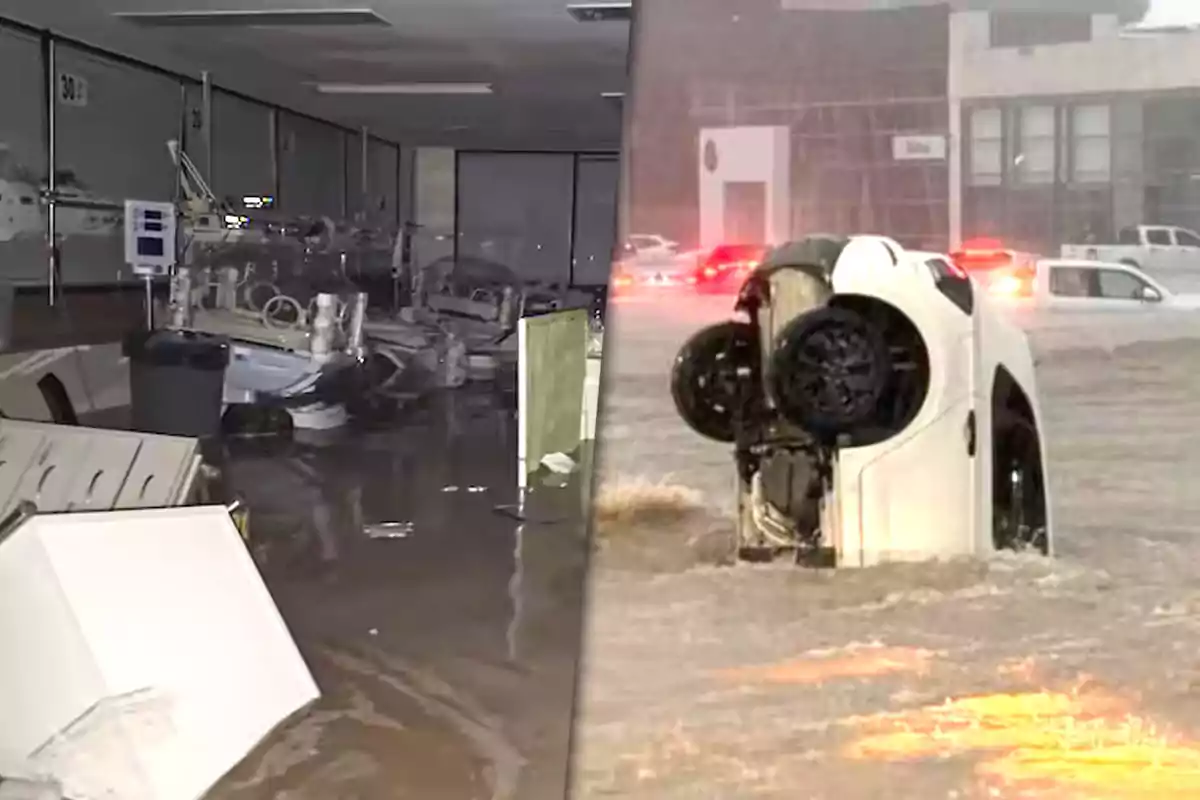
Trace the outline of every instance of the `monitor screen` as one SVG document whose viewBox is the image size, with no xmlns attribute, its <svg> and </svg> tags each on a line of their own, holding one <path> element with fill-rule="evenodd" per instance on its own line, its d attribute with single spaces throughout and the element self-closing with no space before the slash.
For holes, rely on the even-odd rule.
<svg viewBox="0 0 1200 800">
<path fill-rule="evenodd" d="M 137 242 L 137 252 L 139 256 L 162 258 L 165 254 L 165 243 L 163 239 L 158 237 L 138 237 Z"/>
</svg>

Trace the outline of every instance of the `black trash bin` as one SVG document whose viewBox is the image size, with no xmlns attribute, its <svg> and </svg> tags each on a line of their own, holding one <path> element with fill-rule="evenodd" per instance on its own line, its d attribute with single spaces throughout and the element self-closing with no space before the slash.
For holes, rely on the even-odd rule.
<svg viewBox="0 0 1200 800">
<path fill-rule="evenodd" d="M 129 358 L 132 428 L 143 432 L 203 438 L 220 435 L 224 379 L 230 356 L 229 340 L 225 337 L 190 331 L 157 330 L 151 331 L 141 330 L 128 335 L 123 344 L 123 354 Z"/>
</svg>

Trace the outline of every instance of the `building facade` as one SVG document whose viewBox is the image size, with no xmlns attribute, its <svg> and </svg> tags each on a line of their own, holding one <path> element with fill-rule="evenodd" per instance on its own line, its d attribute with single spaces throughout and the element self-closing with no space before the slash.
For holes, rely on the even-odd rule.
<svg viewBox="0 0 1200 800">
<path fill-rule="evenodd" d="M 995 21 L 985 12 L 963 12 L 952 15 L 950 89 L 952 116 L 959 126 L 950 153 L 957 175 L 951 186 L 952 238 L 999 234 L 1016 245 L 1053 253 L 1062 243 L 1111 238 L 1121 226 L 1149 223 L 1200 227 L 1200 34 L 1188 32 L 1131 35 L 1115 14 L 1095 14 L 1066 41 L 995 41 Z"/>
<path fill-rule="evenodd" d="M 1190 176 L 1200 151 L 1190 144 L 1200 112 L 1191 112 L 1190 86 L 1200 87 L 1200 40 L 1189 35 L 1130 38 L 1121 33 L 1126 24 L 1145 15 L 1147 0 L 1080 3 L 1076 0 L 968 0 L 896 3 L 885 9 L 818 0 L 660 0 L 640 7 L 634 34 L 634 83 L 627 146 L 626 226 L 642 231 L 663 232 L 685 243 L 703 243 L 732 230 L 776 229 L 774 223 L 745 224 L 746 215 L 762 205 L 764 218 L 778 216 L 779 201 L 754 201 L 745 177 L 722 188 L 731 207 L 744 196 L 742 220 L 717 221 L 700 207 L 719 190 L 706 185 L 714 132 L 744 128 L 783 131 L 788 157 L 763 168 L 766 198 L 782 195 L 772 181 L 786 180 L 787 233 L 880 231 L 916 247 L 946 248 L 971 235 L 994 235 L 1042 250 L 1082 235 L 1105 236 L 1124 224 L 1145 220 L 1187 225 L 1200 200 Z"/>
</svg>

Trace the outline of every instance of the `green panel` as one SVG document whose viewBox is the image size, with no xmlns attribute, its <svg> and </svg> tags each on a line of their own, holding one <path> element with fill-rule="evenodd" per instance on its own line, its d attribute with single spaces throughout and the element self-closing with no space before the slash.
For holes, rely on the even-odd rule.
<svg viewBox="0 0 1200 800">
<path fill-rule="evenodd" d="M 581 444 L 581 425 L 587 357 L 588 312 L 582 308 L 523 319 L 521 323 L 522 393 L 520 410 L 523 435 L 524 468 L 527 474 L 536 471 L 543 457 L 552 453 L 576 454 Z"/>
</svg>

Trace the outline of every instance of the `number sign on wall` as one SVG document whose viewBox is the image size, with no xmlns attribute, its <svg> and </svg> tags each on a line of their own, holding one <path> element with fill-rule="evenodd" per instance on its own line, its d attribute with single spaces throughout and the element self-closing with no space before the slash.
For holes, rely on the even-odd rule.
<svg viewBox="0 0 1200 800">
<path fill-rule="evenodd" d="M 61 104 L 78 107 L 85 107 L 88 102 L 88 83 L 85 78 L 68 72 L 59 72 L 57 77 L 58 99 Z"/>
</svg>

